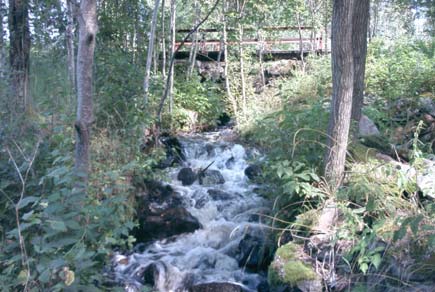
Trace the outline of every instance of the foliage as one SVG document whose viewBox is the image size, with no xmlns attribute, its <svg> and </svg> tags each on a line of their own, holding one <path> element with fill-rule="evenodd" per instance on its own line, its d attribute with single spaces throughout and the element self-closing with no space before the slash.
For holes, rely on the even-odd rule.
<svg viewBox="0 0 435 292">
<path fill-rule="evenodd" d="M 220 88 L 210 80 L 201 81 L 201 77 L 197 74 L 186 80 L 186 77 L 181 76 L 176 79 L 174 97 L 174 110 L 172 120 L 172 126 L 176 129 L 188 130 L 188 131 L 205 128 L 208 126 L 215 126 L 219 116 L 222 112 L 223 108 L 221 97 L 220 97 L 222 93 Z"/>
<path fill-rule="evenodd" d="M 415 97 L 424 92 L 434 92 L 435 86 L 433 63 L 434 61 L 433 56 L 427 55 L 424 48 L 427 46 L 422 42 L 418 42 L 419 46 L 413 41 L 399 41 L 390 46 L 386 46 L 381 40 L 371 42 L 369 49 L 367 65 L 367 93 L 392 101 L 398 98 L 405 97 Z"/>
</svg>

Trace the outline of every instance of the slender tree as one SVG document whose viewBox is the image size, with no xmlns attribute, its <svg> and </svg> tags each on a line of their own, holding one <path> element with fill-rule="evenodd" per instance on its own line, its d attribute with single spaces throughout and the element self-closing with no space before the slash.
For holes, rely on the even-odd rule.
<svg viewBox="0 0 435 292">
<path fill-rule="evenodd" d="M 175 59 L 175 49 L 176 27 L 176 0 L 171 0 L 171 7 L 170 20 L 171 42 L 171 59 Z M 169 69 L 170 74 L 169 79 L 170 77 L 169 91 L 168 96 L 169 94 L 169 112 L 172 113 L 173 105 L 173 98 L 174 76 L 174 62 L 171 62 L 170 67 L 171 65 L 170 71 Z"/>
<path fill-rule="evenodd" d="M 74 5 L 73 0 L 66 0 L 66 6 L 67 24 L 65 34 L 66 39 L 67 57 L 68 75 L 71 87 L 75 93 L 76 85 L 75 51 L 74 40 L 74 27 L 75 29 L 74 20 L 74 14 L 75 9 Z"/>
<path fill-rule="evenodd" d="M 353 17 L 352 32 L 352 41 L 354 69 L 354 81 L 352 105 L 352 120 L 356 122 L 360 121 L 364 97 L 364 89 L 365 69 L 367 50 L 367 39 L 369 20 L 370 0 L 360 0 L 355 2 Z"/>
<path fill-rule="evenodd" d="M 161 30 L 162 34 L 161 36 L 162 56 L 162 62 L 161 66 L 162 76 L 164 80 L 166 77 L 166 56 L 167 52 L 166 47 L 165 25 L 165 0 L 162 1 L 161 14 Z"/>
<path fill-rule="evenodd" d="M 0 78 L 4 78 L 4 74 L 6 70 L 5 61 L 5 40 L 4 42 L 5 33 L 3 25 L 4 10 L 4 4 L 3 0 L 0 0 Z"/>
<path fill-rule="evenodd" d="M 75 165 L 77 173 L 82 178 L 86 189 L 89 170 L 89 155 L 90 135 L 91 125 L 93 121 L 93 105 L 92 101 L 93 89 L 93 67 L 94 53 L 96 41 L 97 25 L 97 15 L 96 0 L 81 0 L 80 6 L 80 10 L 78 18 L 79 22 L 79 39 L 77 59 L 77 118 L 75 124 L 75 129 L 77 135 L 75 157 Z"/>
<path fill-rule="evenodd" d="M 153 56 L 154 42 L 155 38 L 155 34 L 157 23 L 157 18 L 160 0 L 155 0 L 154 8 L 152 17 L 151 30 L 149 36 L 148 48 L 147 53 L 146 68 L 144 82 L 144 103 L 146 104 L 148 100 L 149 86 L 150 75 Z"/>
<path fill-rule="evenodd" d="M 30 39 L 29 20 L 29 15 L 28 10 L 29 4 L 28 0 L 9 0 L 9 26 L 10 48 L 9 52 L 11 72 L 11 91 L 12 95 L 10 106 L 10 111 L 13 113 L 22 113 L 26 111 L 31 104 L 30 96 L 28 93 L 29 69 L 29 61 L 31 41 Z"/>
<path fill-rule="evenodd" d="M 222 30 L 223 47 L 224 61 L 224 76 L 226 92 L 227 96 L 231 103 L 233 108 L 233 114 L 236 115 L 238 111 L 238 108 L 237 103 L 232 93 L 229 75 L 229 67 L 230 61 L 229 63 L 228 47 L 227 24 L 227 22 L 228 18 L 226 14 L 227 12 L 227 4 L 226 0 L 222 0 L 223 10 L 223 16 L 224 18 Z"/>
<path fill-rule="evenodd" d="M 352 20 L 355 2 L 359 0 L 334 0 L 332 24 L 332 64 L 333 86 L 333 93 L 331 107 L 331 112 L 329 120 L 327 148 L 325 158 L 325 176 L 331 187 L 335 190 L 341 183 L 343 178 L 351 116 L 353 87 L 354 83 L 354 65 L 352 39 Z"/>
</svg>

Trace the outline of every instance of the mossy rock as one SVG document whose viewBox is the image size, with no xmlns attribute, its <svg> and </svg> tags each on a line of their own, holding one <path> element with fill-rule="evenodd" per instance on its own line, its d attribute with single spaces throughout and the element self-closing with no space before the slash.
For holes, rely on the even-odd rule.
<svg viewBox="0 0 435 292">
<path fill-rule="evenodd" d="M 379 151 L 375 149 L 366 146 L 360 143 L 352 143 L 349 147 L 348 152 L 349 150 L 350 155 L 350 159 L 357 162 L 367 162 L 372 159 L 376 159 L 376 155 Z"/>
<path fill-rule="evenodd" d="M 303 291 L 313 291 L 319 290 L 311 288 L 320 286 L 319 291 L 321 291 L 321 286 L 316 273 L 313 270 L 311 266 L 305 263 L 300 259 L 303 252 L 302 247 L 293 243 L 289 243 L 282 246 L 276 251 L 275 258 L 268 270 L 268 281 L 272 291 L 276 291 L 279 287 L 288 286 L 293 288 L 297 287 Z M 310 287 L 308 290 L 305 287 Z"/>
</svg>

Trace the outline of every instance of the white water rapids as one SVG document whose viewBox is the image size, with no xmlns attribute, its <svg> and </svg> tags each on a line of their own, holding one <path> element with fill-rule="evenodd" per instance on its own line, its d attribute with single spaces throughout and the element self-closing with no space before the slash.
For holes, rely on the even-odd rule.
<svg viewBox="0 0 435 292">
<path fill-rule="evenodd" d="M 243 146 L 226 142 L 219 142 L 221 135 L 217 132 L 194 137 L 180 138 L 185 158 L 184 165 L 168 169 L 169 184 L 182 196 L 184 205 L 189 212 L 200 221 L 203 227 L 190 234 L 184 234 L 152 243 L 141 253 L 134 253 L 127 256 L 119 255 L 115 269 L 117 279 L 123 283 L 126 291 L 140 291 L 143 284 L 144 271 L 153 264 L 154 271 L 154 289 L 161 292 L 179 292 L 188 291 L 190 286 L 202 283 L 212 283 L 221 282 L 238 284 L 247 291 L 257 291 L 257 287 L 264 279 L 264 275 L 247 272 L 244 266 L 240 267 L 237 258 L 237 251 L 239 243 L 247 232 L 261 233 L 266 232 L 267 227 L 261 224 L 261 216 L 257 215 L 267 210 L 268 201 L 256 194 L 254 190 L 257 186 L 249 181 L 244 172 L 248 164 L 247 160 L 250 154 Z M 181 182 L 177 180 L 177 174 L 182 167 L 190 167 L 195 170 L 203 169 L 211 163 L 210 169 L 219 170 L 225 179 L 225 183 L 211 186 L 200 185 L 197 180 L 192 186 L 182 186 Z M 207 192 L 210 188 L 232 194 L 229 198 L 212 200 Z"/>
</svg>

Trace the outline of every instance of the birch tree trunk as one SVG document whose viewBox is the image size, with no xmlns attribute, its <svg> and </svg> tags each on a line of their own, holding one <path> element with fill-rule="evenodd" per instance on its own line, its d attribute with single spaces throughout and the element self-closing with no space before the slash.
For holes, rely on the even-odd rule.
<svg viewBox="0 0 435 292">
<path fill-rule="evenodd" d="M 162 50 L 162 65 L 161 63 L 162 69 L 161 68 L 163 80 L 164 79 L 166 79 L 166 53 L 167 55 L 166 46 L 165 26 L 165 0 L 162 1 L 161 14 L 161 28 L 162 34 L 161 38 Z"/>
<path fill-rule="evenodd" d="M 231 87 L 228 70 L 229 68 L 228 42 L 227 39 L 227 26 L 226 5 L 226 1 L 224 0 L 222 1 L 223 5 L 223 12 L 224 16 L 223 27 L 222 35 L 223 41 L 224 63 L 224 76 L 226 93 L 232 105 L 233 111 L 234 116 L 236 116 L 238 111 L 238 108 L 237 103 L 231 91 Z"/>
<path fill-rule="evenodd" d="M 160 0 L 155 0 L 150 33 L 149 38 L 147 54 L 146 67 L 144 82 L 144 104 L 146 105 L 148 101 L 149 85 L 150 75 L 153 58 L 153 54 L 155 35 L 156 28 L 157 22 L 157 17 L 159 6 Z"/>
<path fill-rule="evenodd" d="M 76 76 L 75 59 L 74 36 L 74 9 L 73 5 L 72 0 L 67 0 L 66 2 L 67 8 L 66 6 L 67 24 L 65 34 L 66 39 L 67 57 L 68 75 L 71 87 L 74 94 L 76 91 Z"/>
<path fill-rule="evenodd" d="M 365 62 L 366 64 L 367 48 L 367 44 L 368 24 L 369 18 L 370 0 L 359 0 L 355 2 L 353 17 L 352 48 L 353 47 L 354 76 L 354 80 L 352 112 L 352 120 L 358 123 L 360 121 L 364 98 Z"/>
<path fill-rule="evenodd" d="M 331 107 L 331 112 L 329 121 L 327 146 L 325 158 L 325 176 L 332 190 L 336 190 L 340 185 L 343 179 L 351 116 L 353 87 L 354 83 L 354 61 L 352 53 L 352 20 L 354 5 L 356 0 L 334 0 L 332 24 L 332 64 L 333 86 L 333 93 Z"/>
<path fill-rule="evenodd" d="M 93 105 L 92 101 L 93 89 L 93 69 L 94 51 L 96 42 L 97 22 L 96 0 L 81 0 L 79 18 L 79 41 L 77 59 L 77 118 L 75 124 L 76 135 L 75 156 L 75 164 L 76 172 L 83 182 L 83 187 L 86 191 L 89 173 L 89 157 L 90 135 L 91 125 L 93 121 Z"/>
<path fill-rule="evenodd" d="M 31 41 L 30 38 L 28 7 L 29 5 L 28 0 L 9 0 L 9 29 L 10 47 L 9 54 L 10 58 L 11 80 L 11 90 L 12 96 L 9 109 L 12 114 L 23 114 L 31 105 L 31 99 L 28 93 L 29 69 L 29 61 Z"/>
<path fill-rule="evenodd" d="M 239 22 L 238 26 L 239 32 L 239 44 L 240 72 L 241 83 L 242 99 L 242 108 L 244 117 L 246 118 L 247 112 L 246 90 L 245 74 L 244 65 L 244 59 L 243 40 L 243 36 L 244 34 L 243 29 L 243 25 Z"/>
<path fill-rule="evenodd" d="M 4 5 L 3 0 L 0 0 L 0 78 L 4 79 L 6 70 L 5 57 L 5 43 L 4 38 L 5 36 L 3 24 L 4 10 Z"/>
<path fill-rule="evenodd" d="M 191 77 L 193 73 L 195 66 L 197 53 L 199 48 L 199 41 L 198 32 L 195 32 L 190 51 L 189 56 L 189 62 L 188 77 Z M 198 4 L 198 1 L 194 0 L 195 18 L 195 23 L 194 21 L 195 26 L 196 26 L 200 18 L 200 14 L 201 10 Z"/>
<path fill-rule="evenodd" d="M 170 19 L 171 41 L 171 59 L 175 58 L 174 53 L 175 55 L 175 48 L 176 26 L 176 0 L 171 0 L 171 15 Z M 172 114 L 173 104 L 173 98 L 174 76 L 174 62 L 171 62 L 170 66 L 171 66 L 169 79 L 170 77 L 169 90 L 169 110 L 170 114 Z"/>
</svg>

